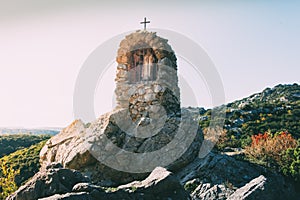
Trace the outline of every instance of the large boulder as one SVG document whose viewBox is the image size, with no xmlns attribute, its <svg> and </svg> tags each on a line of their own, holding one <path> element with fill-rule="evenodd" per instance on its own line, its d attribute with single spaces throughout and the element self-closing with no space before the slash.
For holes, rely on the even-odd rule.
<svg viewBox="0 0 300 200">
<path fill-rule="evenodd" d="M 189 110 L 184 109 L 178 114 L 166 117 L 160 121 L 156 120 L 155 125 L 151 124 L 144 126 L 141 121 L 134 124 L 128 114 L 128 110 L 123 109 L 121 110 L 115 110 L 101 116 L 94 122 L 90 124 L 85 124 L 79 120 L 74 121 L 71 125 L 49 140 L 40 153 L 41 163 L 43 168 L 53 162 L 57 162 L 62 163 L 63 167 L 78 170 L 88 177 L 95 183 L 105 186 L 114 186 L 127 183 L 136 180 L 144 179 L 156 166 L 163 166 L 172 171 L 177 171 L 191 162 L 197 157 L 203 138 L 203 134 L 196 121 L 192 118 Z M 148 133 L 151 137 L 146 137 Z"/>
<path fill-rule="evenodd" d="M 145 180 L 133 182 L 126 185 L 120 186 L 117 188 L 126 191 L 130 191 L 134 192 L 130 195 L 130 199 L 150 199 L 148 200 L 157 199 L 190 199 L 188 192 L 184 190 L 183 186 L 181 185 L 179 181 L 176 177 L 172 175 L 172 173 L 161 167 L 156 167 L 153 171 Z"/>
<path fill-rule="evenodd" d="M 132 199 L 194 199 L 196 200 L 219 199 L 297 199 L 297 195 L 292 182 L 287 181 L 282 175 L 274 173 L 263 168 L 243 161 L 236 160 L 229 156 L 220 154 L 211 153 L 202 159 L 198 158 L 178 172 L 173 173 L 164 168 L 160 167 L 155 168 L 149 176 L 143 180 L 139 181 L 135 181 L 124 185 L 119 185 L 115 187 L 104 187 L 87 181 L 89 180 L 76 170 L 64 169 L 60 164 L 53 164 L 36 174 L 28 183 L 13 194 L 6 200 L 33 200 L 41 198 L 44 200 L 71 200 L 84 199 L 88 200 L 109 199 L 123 199 L 127 200 Z"/>
<path fill-rule="evenodd" d="M 240 199 L 267 199 L 276 199 L 272 193 L 267 192 L 264 191 L 266 186 L 266 183 L 267 179 L 262 175 L 254 179 L 248 183 L 244 186 L 238 189 L 228 198 L 229 200 Z"/>
<path fill-rule="evenodd" d="M 226 200 L 228 196 L 232 194 L 233 193 L 233 189 L 229 188 L 224 185 L 213 185 L 209 183 L 200 183 L 197 187 L 192 193 L 191 195 L 192 199 L 199 200 L 197 199 L 214 200 L 216 199 L 221 200 Z"/>
<path fill-rule="evenodd" d="M 293 183 L 281 175 L 268 170 L 260 166 L 243 161 L 237 160 L 225 154 L 218 154 L 211 152 L 204 159 L 197 158 L 175 175 L 180 179 L 182 185 L 191 193 L 191 197 L 196 200 L 203 199 L 261 199 L 295 199 L 296 193 Z"/>
<path fill-rule="evenodd" d="M 223 184 L 227 182 L 236 187 L 241 187 L 253 179 L 257 177 L 262 173 L 264 173 L 264 169 L 251 164 L 247 162 L 240 161 L 233 158 L 224 154 L 219 154 L 211 152 L 204 158 L 197 158 L 190 164 L 177 173 L 177 177 L 181 180 L 182 184 L 184 184 L 189 181 L 198 178 L 205 183 L 210 183 L 213 185 Z"/>
<path fill-rule="evenodd" d="M 190 199 L 188 192 L 184 190 L 183 186 L 179 182 L 179 181 L 172 173 L 161 167 L 156 167 L 153 171 L 145 180 L 137 181 L 124 185 L 122 185 L 116 188 L 104 188 L 88 183 L 78 183 L 74 185 L 75 182 L 70 182 L 68 186 L 64 190 L 52 184 L 60 185 L 62 183 L 56 179 L 52 181 L 53 175 L 49 173 L 44 174 L 43 179 L 41 176 L 37 176 L 25 185 L 22 190 L 15 193 L 15 194 L 8 198 L 8 200 L 28 200 L 26 199 L 34 200 L 38 199 L 45 200 L 98 200 L 105 199 L 117 200 L 121 199 L 126 200 L 139 199 L 150 200 L 155 199 L 159 200 L 176 199 L 182 199 L 180 200 Z M 32 191 L 32 184 L 36 185 L 39 181 L 39 188 L 35 187 Z M 58 171 L 65 170 L 71 172 L 71 170 L 63 169 L 60 168 Z M 25 196 L 23 191 L 28 191 L 31 190 L 31 192 L 27 192 Z M 54 186 L 53 189 L 49 188 L 49 185 Z M 52 183 L 50 183 L 43 181 L 45 179 Z M 73 184 L 73 188 L 69 187 Z"/>
<path fill-rule="evenodd" d="M 34 177 L 23 186 L 20 187 L 17 191 L 7 198 L 7 200 L 36 200 L 43 197 L 50 196 L 56 194 L 62 194 L 67 193 L 72 191 L 72 189 L 77 183 L 86 182 L 89 180 L 79 172 L 74 170 L 66 169 L 62 168 L 60 164 L 53 163 L 48 166 L 43 170 L 34 175 Z"/>
<path fill-rule="evenodd" d="M 260 176 L 254 179 L 248 183 L 244 186 L 236 190 L 233 194 L 228 197 L 228 200 L 234 200 L 239 199 L 252 200 L 261 199 L 265 200 L 284 199 L 297 199 L 296 193 L 291 189 L 293 188 L 286 188 L 291 186 L 290 185 L 286 185 L 285 182 L 282 177 L 271 178 L 266 178 L 265 176 L 261 175 Z"/>
</svg>

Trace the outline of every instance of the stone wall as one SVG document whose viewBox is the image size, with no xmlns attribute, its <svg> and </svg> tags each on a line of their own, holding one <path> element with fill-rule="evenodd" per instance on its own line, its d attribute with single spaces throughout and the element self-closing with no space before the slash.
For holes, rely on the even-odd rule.
<svg viewBox="0 0 300 200">
<path fill-rule="evenodd" d="M 124 108 L 129 110 L 132 120 L 138 122 L 142 117 L 146 117 L 154 113 L 160 112 L 159 109 L 162 108 L 158 105 L 163 105 L 165 111 L 168 116 L 180 111 L 180 93 L 178 85 L 177 66 L 176 62 L 177 60 L 173 50 L 167 42 L 167 40 L 156 35 L 156 33 L 144 31 L 138 31 L 129 35 L 120 43 L 120 47 L 118 51 L 117 60 L 118 63 L 116 79 L 116 89 L 115 91 L 117 104 L 117 108 Z M 151 63 L 151 67 L 156 67 L 153 73 L 157 73 L 151 76 L 152 80 L 144 80 L 142 77 L 131 79 L 133 73 L 137 73 L 137 76 L 143 76 L 141 71 L 136 72 L 137 67 L 133 66 L 136 62 L 134 53 L 138 51 L 143 52 L 153 52 L 153 63 Z M 140 64 L 141 68 L 146 64 Z"/>
</svg>

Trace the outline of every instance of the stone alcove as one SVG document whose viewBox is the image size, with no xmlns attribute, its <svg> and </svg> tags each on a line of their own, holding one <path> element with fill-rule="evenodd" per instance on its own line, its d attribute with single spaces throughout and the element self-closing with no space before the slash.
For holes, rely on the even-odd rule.
<svg viewBox="0 0 300 200">
<path fill-rule="evenodd" d="M 151 47 L 145 48 L 143 47 L 148 45 L 144 44 L 142 48 L 138 47 L 134 47 L 132 51 L 131 50 L 128 56 L 128 58 L 129 64 L 128 62 L 129 79 L 129 83 L 134 84 L 141 81 L 155 81 L 157 77 L 158 70 L 157 66 L 157 62 L 158 60 L 153 49 Z"/>
</svg>

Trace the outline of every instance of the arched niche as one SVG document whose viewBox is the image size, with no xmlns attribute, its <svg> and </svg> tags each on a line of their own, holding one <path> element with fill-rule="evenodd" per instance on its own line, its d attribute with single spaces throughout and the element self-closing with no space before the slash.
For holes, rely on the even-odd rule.
<svg viewBox="0 0 300 200">
<path fill-rule="evenodd" d="M 142 44 L 143 48 L 142 49 L 139 45 L 138 47 L 134 47 L 128 54 L 128 59 L 129 83 L 137 83 L 143 81 L 155 81 L 157 77 L 158 69 L 158 64 L 157 66 L 158 59 L 156 56 L 155 52 L 151 47 L 146 45 L 147 44 Z"/>
</svg>

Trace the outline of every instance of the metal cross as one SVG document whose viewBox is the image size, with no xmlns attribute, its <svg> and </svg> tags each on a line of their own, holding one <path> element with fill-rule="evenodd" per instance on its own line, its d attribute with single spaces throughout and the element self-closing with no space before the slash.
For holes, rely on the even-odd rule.
<svg viewBox="0 0 300 200">
<path fill-rule="evenodd" d="M 149 21 L 147 21 L 146 18 L 147 17 L 145 17 L 143 22 L 140 22 L 140 24 L 144 24 L 144 30 L 146 30 L 146 24 L 151 22 Z"/>
</svg>

